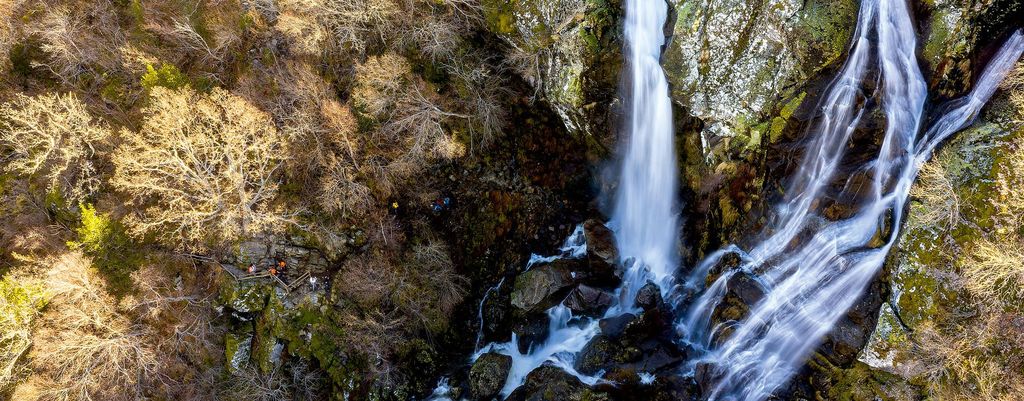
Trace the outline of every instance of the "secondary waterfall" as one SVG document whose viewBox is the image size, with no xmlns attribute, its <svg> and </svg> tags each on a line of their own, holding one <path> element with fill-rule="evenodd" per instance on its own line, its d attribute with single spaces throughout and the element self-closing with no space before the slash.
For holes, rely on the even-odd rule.
<svg viewBox="0 0 1024 401">
<path fill-rule="evenodd" d="M 820 120 L 809 133 L 810 139 L 800 166 L 789 183 L 767 238 L 745 253 L 735 247 L 714 253 L 694 270 L 693 276 L 702 278 L 724 253 L 735 252 L 741 256 L 741 266 L 720 276 L 701 296 L 680 321 L 679 328 L 688 343 L 704 351 L 704 356 L 687 367 L 692 370 L 697 362 L 711 363 L 715 385 L 708 399 L 762 400 L 786 383 L 859 297 L 878 271 L 896 240 L 911 186 L 921 166 L 941 142 L 971 122 L 1024 51 L 1024 35 L 1015 33 L 990 63 L 968 96 L 953 103 L 953 107 L 920 136 L 927 89 L 916 61 L 916 36 L 905 0 L 863 0 L 848 61 L 819 104 Z M 884 136 L 875 158 L 854 173 L 870 179 L 868 184 L 851 185 L 854 177 L 846 177 L 847 186 L 826 197 L 825 190 L 836 182 L 836 173 L 853 133 L 873 107 L 881 108 L 886 123 Z M 712 345 L 715 328 L 708 327 L 711 313 L 720 301 L 730 276 L 741 273 L 754 275 L 766 294 L 742 322 L 735 322 L 730 335 L 720 344 Z M 831 199 L 852 199 L 856 213 L 835 221 L 820 216 L 821 206 Z M 877 71 L 879 86 L 875 94 L 866 93 L 864 84 L 869 71 Z M 873 96 L 881 99 L 880 107 L 868 101 Z"/>
</svg>

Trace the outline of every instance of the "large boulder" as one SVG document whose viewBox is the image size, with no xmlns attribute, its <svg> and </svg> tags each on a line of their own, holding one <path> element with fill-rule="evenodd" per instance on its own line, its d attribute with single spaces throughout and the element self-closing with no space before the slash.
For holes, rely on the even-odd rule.
<svg viewBox="0 0 1024 401">
<path fill-rule="evenodd" d="M 511 295 L 511 304 L 520 310 L 529 313 L 535 313 L 542 312 L 562 301 L 571 289 L 577 282 L 577 278 L 582 274 L 577 261 L 565 259 L 560 259 L 534 268 L 519 275 L 515 281 L 514 289 Z"/>
<path fill-rule="evenodd" d="M 866 345 L 858 356 L 858 360 L 872 368 L 894 373 L 902 370 L 899 355 L 910 350 L 909 333 L 902 325 L 889 303 L 884 303 L 879 313 L 877 324 Z"/>
<path fill-rule="evenodd" d="M 608 370 L 614 366 L 618 355 L 621 351 L 621 346 L 618 342 L 614 341 L 605 335 L 596 335 L 580 352 L 576 357 L 574 369 L 583 374 L 592 375 L 603 370 Z"/>
<path fill-rule="evenodd" d="M 601 315 L 613 303 L 614 299 L 612 295 L 605 291 L 585 285 L 580 285 L 571 291 L 564 301 L 565 306 L 569 308 L 575 315 L 588 316 L 595 317 Z"/>
<path fill-rule="evenodd" d="M 528 353 L 531 348 L 536 344 L 540 344 L 547 340 L 550 334 L 549 323 L 550 318 L 546 315 L 532 315 L 520 320 L 513 324 L 512 331 L 516 335 L 517 345 L 521 353 Z"/>
<path fill-rule="evenodd" d="M 527 375 L 524 384 L 511 393 L 506 400 L 511 401 L 547 401 L 580 400 L 590 391 L 579 379 L 557 367 L 545 364 Z"/>
<path fill-rule="evenodd" d="M 657 285 L 652 282 L 647 282 L 637 293 L 635 304 L 646 311 L 663 306 L 664 304 L 660 289 Z"/>
<path fill-rule="evenodd" d="M 617 339 L 623 335 L 629 324 L 637 319 L 636 315 L 629 313 L 625 313 L 620 315 L 610 317 L 599 320 L 599 327 L 602 334 L 614 339 Z"/>
<path fill-rule="evenodd" d="M 619 265 L 619 256 L 614 233 L 599 221 L 591 219 L 584 222 L 584 233 L 587 243 L 586 259 L 589 267 L 591 276 L 587 281 L 599 286 L 612 287 L 620 284 L 623 272 Z"/>
<path fill-rule="evenodd" d="M 976 78 L 975 74 L 980 73 L 980 65 L 988 60 L 977 55 L 988 51 L 991 46 L 1001 43 L 1005 36 L 1020 25 L 1014 23 L 1024 19 L 1024 3 L 1013 0 L 917 0 L 918 14 L 921 19 L 922 44 L 920 48 L 923 69 L 933 93 L 945 98 L 958 96 L 965 92 Z"/>
<path fill-rule="evenodd" d="M 497 396 L 504 385 L 512 364 L 512 357 L 494 352 L 489 352 L 479 357 L 475 362 L 470 370 L 469 377 L 470 392 L 473 398 L 479 400 L 489 400 Z"/>
</svg>

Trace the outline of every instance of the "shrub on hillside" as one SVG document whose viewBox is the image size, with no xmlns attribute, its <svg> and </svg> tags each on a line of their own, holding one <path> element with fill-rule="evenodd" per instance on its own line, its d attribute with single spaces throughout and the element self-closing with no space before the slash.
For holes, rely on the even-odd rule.
<svg viewBox="0 0 1024 401">
<path fill-rule="evenodd" d="M 27 371 L 24 365 L 24 358 L 27 354 L 32 344 L 31 332 L 33 323 L 46 303 L 48 298 L 43 286 L 35 280 L 5 276 L 0 282 L 0 397 L 5 397 L 19 381 L 23 380 Z"/>
<path fill-rule="evenodd" d="M 108 285 L 107 290 L 117 296 L 128 294 L 132 286 L 131 275 L 140 265 L 142 257 L 135 243 L 128 237 L 122 224 L 108 215 L 98 213 L 92 205 L 88 204 L 80 205 L 81 216 L 79 225 L 75 230 L 78 239 L 71 243 L 72 248 L 79 248 L 92 259 L 92 263 L 104 277 Z"/>
</svg>

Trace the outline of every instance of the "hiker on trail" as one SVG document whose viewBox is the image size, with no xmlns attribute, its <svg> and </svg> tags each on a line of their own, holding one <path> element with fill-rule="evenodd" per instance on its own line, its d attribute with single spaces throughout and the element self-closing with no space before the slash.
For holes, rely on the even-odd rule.
<svg viewBox="0 0 1024 401">
<path fill-rule="evenodd" d="M 451 204 L 451 200 L 450 197 L 445 197 L 441 198 L 435 199 L 432 205 L 432 208 L 435 213 L 439 213 L 449 208 Z"/>
<path fill-rule="evenodd" d="M 250 264 L 250 265 L 248 268 L 248 273 L 251 274 L 255 274 L 256 270 L 256 265 L 254 264 Z"/>
</svg>

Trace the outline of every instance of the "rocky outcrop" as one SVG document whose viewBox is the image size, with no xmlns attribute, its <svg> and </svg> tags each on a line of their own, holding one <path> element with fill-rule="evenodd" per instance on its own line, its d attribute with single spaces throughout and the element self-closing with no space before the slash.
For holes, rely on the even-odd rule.
<svg viewBox="0 0 1024 401">
<path fill-rule="evenodd" d="M 916 5 L 920 16 L 923 41 L 919 55 L 923 60 L 923 68 L 933 93 L 942 98 L 949 98 L 961 95 L 967 90 L 985 62 L 984 53 L 1008 34 L 1011 29 L 1017 29 L 1012 22 L 1024 20 L 1024 4 L 1014 0 L 941 0 L 923 1 L 919 0 Z"/>
<path fill-rule="evenodd" d="M 532 0 L 528 1 L 506 0 L 483 0 L 488 29 L 510 44 L 507 57 L 523 77 L 548 101 L 570 131 L 593 139 L 608 150 L 614 143 L 607 134 L 615 127 L 613 110 L 620 102 L 618 98 L 619 75 L 622 63 L 621 21 L 623 14 L 620 0 Z"/>
<path fill-rule="evenodd" d="M 701 135 L 704 155 L 708 157 L 717 152 L 719 142 L 724 146 L 759 147 L 763 137 L 779 127 L 772 125 L 772 118 L 819 72 L 840 62 L 849 41 L 858 8 L 855 0 L 773 0 L 755 1 L 733 0 L 670 0 L 675 12 L 672 41 L 663 55 L 663 66 L 672 85 L 672 99 L 706 124 Z"/>
</svg>

